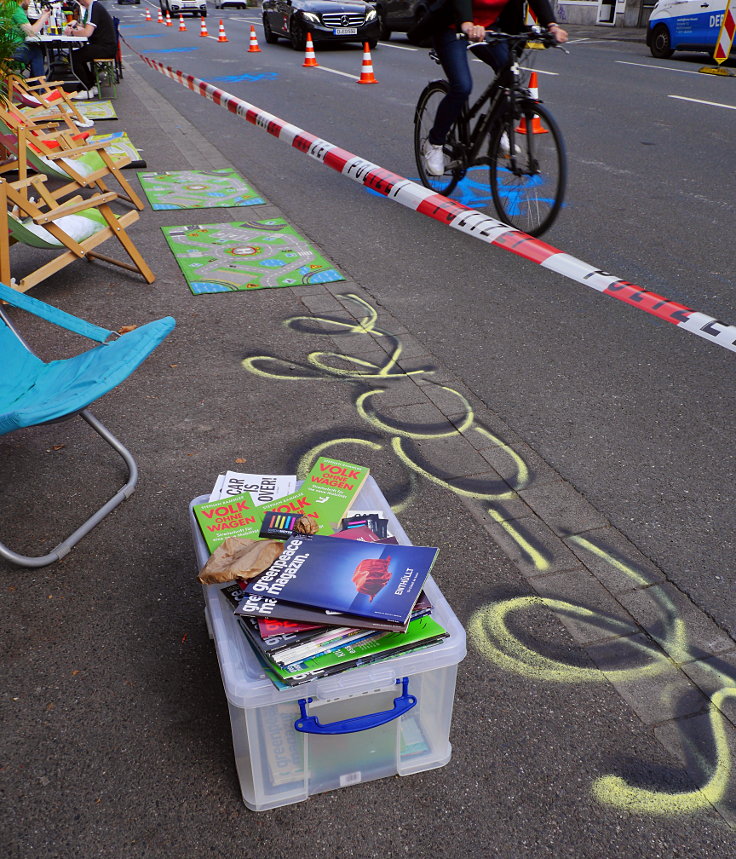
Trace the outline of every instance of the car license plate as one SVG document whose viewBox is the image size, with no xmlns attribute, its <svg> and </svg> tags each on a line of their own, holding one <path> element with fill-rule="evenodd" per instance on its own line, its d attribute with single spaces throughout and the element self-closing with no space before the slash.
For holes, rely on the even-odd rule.
<svg viewBox="0 0 736 859">
<path fill-rule="evenodd" d="M 357 35 L 357 28 L 335 28 L 332 33 L 337 36 L 348 35 Z"/>
</svg>

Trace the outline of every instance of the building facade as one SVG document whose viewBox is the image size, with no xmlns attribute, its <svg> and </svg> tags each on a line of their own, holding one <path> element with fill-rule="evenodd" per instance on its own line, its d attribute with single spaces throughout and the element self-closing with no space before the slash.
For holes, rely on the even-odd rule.
<svg viewBox="0 0 736 859">
<path fill-rule="evenodd" d="M 651 12 L 657 0 L 554 0 L 553 4 L 557 12 L 557 19 L 560 23 L 609 26 L 614 27 L 646 27 Z"/>
</svg>

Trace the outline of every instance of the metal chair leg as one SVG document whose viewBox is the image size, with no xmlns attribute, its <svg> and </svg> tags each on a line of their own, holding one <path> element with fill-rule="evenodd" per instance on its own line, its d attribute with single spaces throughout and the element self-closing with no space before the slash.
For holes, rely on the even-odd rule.
<svg viewBox="0 0 736 859">
<path fill-rule="evenodd" d="M 138 478 L 138 468 L 133 456 L 122 444 L 87 408 L 78 413 L 104 440 L 114 448 L 126 463 L 128 474 L 125 484 L 101 507 L 67 538 L 62 541 L 50 552 L 42 556 L 27 556 L 16 553 L 0 542 L 0 557 L 20 566 L 36 568 L 48 565 L 64 557 L 72 548 L 116 507 L 131 495 L 135 488 Z"/>
</svg>

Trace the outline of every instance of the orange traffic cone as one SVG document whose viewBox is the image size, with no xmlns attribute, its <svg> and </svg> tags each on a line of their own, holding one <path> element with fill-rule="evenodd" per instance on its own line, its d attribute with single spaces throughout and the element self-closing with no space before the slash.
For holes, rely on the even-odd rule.
<svg viewBox="0 0 736 859">
<path fill-rule="evenodd" d="M 203 17 L 199 20 L 201 20 L 200 37 L 208 37 L 208 33 L 204 17 Z"/>
<path fill-rule="evenodd" d="M 220 19 L 219 22 L 218 42 L 227 42 L 229 41 L 226 35 L 222 19 Z"/>
<path fill-rule="evenodd" d="M 179 18 L 179 25 L 178 30 L 179 32 L 183 32 L 187 30 L 184 21 L 183 17 L 180 13 Z"/>
<path fill-rule="evenodd" d="M 150 10 L 147 6 L 145 14 L 145 20 L 147 21 L 151 21 L 152 19 L 151 12 L 150 14 Z"/>
<path fill-rule="evenodd" d="M 157 23 L 162 24 L 164 23 L 163 14 L 162 16 L 162 11 L 159 7 L 158 14 Z"/>
<path fill-rule="evenodd" d="M 361 84 L 374 84 L 378 82 L 374 75 L 370 51 L 368 43 L 364 41 L 364 49 L 360 79 L 356 81 Z"/>
<path fill-rule="evenodd" d="M 166 19 L 165 24 L 168 28 L 169 27 L 173 26 L 170 13 L 168 9 L 166 13 Z"/>
<path fill-rule="evenodd" d="M 318 67 L 315 54 L 311 33 L 308 32 L 306 38 L 305 58 L 303 63 L 303 67 Z"/>
<path fill-rule="evenodd" d="M 537 77 L 537 72 L 531 72 L 528 89 L 531 97 L 534 101 L 538 101 L 539 97 Z M 543 134 L 548 133 L 548 130 L 542 127 L 540 117 L 535 115 L 532 119 L 531 126 L 531 134 Z M 523 134 L 529 133 L 527 126 L 526 118 L 522 116 L 519 125 L 516 129 L 516 133 Z"/>
<path fill-rule="evenodd" d="M 250 43 L 249 47 L 248 52 L 260 52 L 261 50 L 259 46 L 257 41 L 255 27 L 251 24 L 250 31 Z"/>
</svg>

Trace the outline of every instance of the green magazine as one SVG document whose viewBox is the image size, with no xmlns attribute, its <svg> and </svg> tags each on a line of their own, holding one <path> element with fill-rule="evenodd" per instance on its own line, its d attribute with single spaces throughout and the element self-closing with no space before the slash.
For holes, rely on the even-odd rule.
<svg viewBox="0 0 736 859">
<path fill-rule="evenodd" d="M 369 473 L 368 468 L 327 457 L 320 457 L 316 462 L 297 491 L 277 500 L 261 505 L 254 505 L 249 492 L 194 506 L 193 511 L 211 554 L 227 537 L 258 538 L 264 514 L 271 510 L 287 513 L 298 513 L 307 516 L 318 524 L 317 534 L 328 535 L 341 529 L 341 520 L 358 495 Z"/>
<path fill-rule="evenodd" d="M 331 675 L 347 669 L 370 663 L 435 643 L 447 637 L 447 631 L 429 615 L 411 620 L 406 632 L 380 632 L 359 641 L 288 666 L 280 666 L 269 660 L 269 677 L 274 683 L 274 675 L 279 682 L 275 685 L 294 686 L 319 677 Z"/>
</svg>

